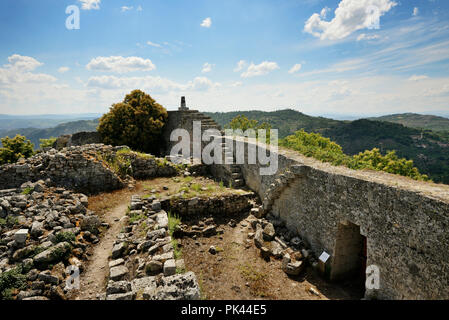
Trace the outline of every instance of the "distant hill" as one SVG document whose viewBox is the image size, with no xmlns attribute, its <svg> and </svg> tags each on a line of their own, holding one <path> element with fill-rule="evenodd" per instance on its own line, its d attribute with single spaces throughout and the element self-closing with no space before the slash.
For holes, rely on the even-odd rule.
<svg viewBox="0 0 449 320">
<path fill-rule="evenodd" d="M 428 174 L 434 181 L 449 184 L 449 134 L 445 132 L 434 132 L 430 130 L 423 130 L 407 127 L 401 124 L 363 119 L 354 121 L 341 121 L 318 117 L 309 116 L 294 110 L 282 110 L 273 112 L 250 111 L 221 113 L 206 113 L 223 127 L 236 116 L 242 114 L 248 118 L 271 124 L 273 128 L 279 129 L 279 137 L 282 138 L 293 133 L 298 130 L 303 129 L 308 132 L 317 132 L 341 145 L 345 153 L 351 155 L 377 147 L 384 153 L 390 150 L 396 150 L 399 156 L 414 160 L 415 165 L 419 168 L 421 173 Z"/>
<path fill-rule="evenodd" d="M 32 128 L 41 129 L 54 127 L 60 124 L 70 122 L 82 120 L 93 120 L 98 118 L 102 115 L 98 114 L 89 113 L 87 114 L 68 114 L 54 115 L 50 114 L 42 115 L 14 115 L 0 114 L 0 131 L 25 128 Z"/>
<path fill-rule="evenodd" d="M 303 128 L 307 131 L 330 128 L 344 122 L 327 118 L 309 116 L 295 110 L 289 109 L 271 112 L 255 111 L 249 111 L 218 113 L 203 113 L 209 116 L 222 126 L 222 128 L 227 124 L 235 117 L 239 115 L 243 115 L 250 119 L 258 120 L 260 122 L 267 122 L 274 128 L 279 129 L 279 137 L 283 138 L 292 133 Z"/>
<path fill-rule="evenodd" d="M 430 115 L 424 115 L 412 113 L 405 113 L 403 114 L 395 114 L 372 118 L 368 118 L 368 120 L 383 121 L 398 123 L 408 127 L 420 129 L 427 129 L 435 131 L 449 131 L 449 118 L 442 117 Z"/>
<path fill-rule="evenodd" d="M 4 136 L 14 137 L 17 133 L 26 136 L 34 145 L 37 150 L 39 147 L 39 139 L 46 139 L 52 137 L 58 137 L 65 134 L 72 134 L 77 132 L 86 131 L 96 131 L 98 124 L 98 119 L 93 120 L 82 120 L 65 123 L 55 126 L 57 127 L 43 129 L 35 128 L 26 128 L 20 129 L 6 130 L 0 131 L 0 137 L 6 137 Z"/>
</svg>

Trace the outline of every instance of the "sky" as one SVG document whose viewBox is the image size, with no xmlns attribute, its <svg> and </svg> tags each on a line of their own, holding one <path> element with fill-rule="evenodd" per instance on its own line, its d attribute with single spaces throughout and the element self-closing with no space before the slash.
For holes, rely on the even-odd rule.
<svg viewBox="0 0 449 320">
<path fill-rule="evenodd" d="M 134 89 L 142 89 L 170 111 L 178 108 L 181 96 L 186 96 L 188 107 L 202 111 L 219 112 L 245 110 L 271 111 L 290 108 L 312 115 L 343 117 L 371 116 L 407 112 L 449 116 L 449 0 L 439 0 L 211 0 L 1 0 L 0 8 L 0 113 L 17 114 L 106 113 L 112 104 L 122 101 L 125 95 Z"/>
</svg>

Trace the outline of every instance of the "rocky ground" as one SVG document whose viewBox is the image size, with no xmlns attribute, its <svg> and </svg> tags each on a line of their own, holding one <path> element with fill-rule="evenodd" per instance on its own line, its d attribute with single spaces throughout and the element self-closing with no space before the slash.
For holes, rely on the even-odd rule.
<svg viewBox="0 0 449 320">
<path fill-rule="evenodd" d="M 288 232 L 281 222 L 264 216 L 262 208 L 251 192 L 226 188 L 221 184 L 203 177 L 193 177 L 186 172 L 181 176 L 138 181 L 130 188 L 90 197 L 60 188 L 51 187 L 49 182 L 25 183 L 20 188 L 0 191 L 0 294 L 2 299 L 34 300 L 53 299 L 96 299 L 119 300 L 144 299 L 340 299 L 360 298 L 354 288 L 328 284 L 316 274 L 316 257 L 299 238 Z M 73 288 L 73 266 L 80 268 L 79 291 Z M 172 203 L 175 208 L 186 207 L 181 217 L 167 208 Z M 239 208 L 230 213 L 219 208 L 229 206 Z"/>
<path fill-rule="evenodd" d="M 0 191 L 0 295 L 2 299 L 34 300 L 39 299 L 65 299 L 68 292 L 71 287 L 66 281 L 74 271 L 68 266 L 76 266 L 83 272 L 83 263 L 87 258 L 86 254 L 91 247 L 100 241 L 98 237 L 102 229 L 107 229 L 109 225 L 101 222 L 97 215 L 87 209 L 88 199 L 85 195 L 71 192 L 62 188 L 48 187 L 48 182 L 40 181 L 34 183 L 25 183 L 20 188 Z"/>
</svg>

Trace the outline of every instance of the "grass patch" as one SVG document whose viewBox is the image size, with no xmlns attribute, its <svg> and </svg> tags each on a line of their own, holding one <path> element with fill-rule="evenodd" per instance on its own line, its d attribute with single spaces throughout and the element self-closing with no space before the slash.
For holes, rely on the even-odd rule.
<svg viewBox="0 0 449 320">
<path fill-rule="evenodd" d="M 70 232 L 58 232 L 60 233 L 56 234 L 55 239 L 56 243 L 65 242 L 72 244 L 76 242 L 76 237 L 74 233 Z"/>
<path fill-rule="evenodd" d="M 99 152 L 97 154 L 98 159 L 106 163 L 109 168 L 120 177 L 124 177 L 132 172 L 131 160 L 128 156 L 128 149 L 120 149 L 115 155 L 113 154 L 106 155 Z"/>
<path fill-rule="evenodd" d="M 30 187 L 26 187 L 21 193 L 23 195 L 28 195 L 32 193 L 34 189 L 35 188 Z"/>
<path fill-rule="evenodd" d="M 8 216 L 6 219 L 0 218 L 0 226 L 2 227 L 6 227 L 11 228 L 17 225 L 18 223 L 18 218 L 16 217 Z"/>
<path fill-rule="evenodd" d="M 137 221 L 139 221 L 146 217 L 142 214 L 129 213 L 128 216 L 129 214 L 129 223 L 132 224 Z"/>
<path fill-rule="evenodd" d="M 203 275 L 202 271 L 201 271 L 198 278 L 198 283 L 200 291 L 201 299 L 202 300 L 207 300 L 207 294 L 205 293 L 204 286 Z"/>
<path fill-rule="evenodd" d="M 268 291 L 267 275 L 264 273 L 257 270 L 251 265 L 249 263 L 245 263 L 238 266 L 241 274 L 249 283 L 250 292 L 253 296 L 262 297 L 268 297 L 267 291 Z"/>
<path fill-rule="evenodd" d="M 168 213 L 168 221 L 169 233 L 172 239 L 171 243 L 174 249 L 174 254 L 175 260 L 181 258 L 182 254 L 182 250 L 179 246 L 179 244 L 177 240 L 173 238 L 173 234 L 177 227 L 181 222 L 181 221 L 180 217 L 176 215 L 172 215 L 170 211 Z"/>
</svg>

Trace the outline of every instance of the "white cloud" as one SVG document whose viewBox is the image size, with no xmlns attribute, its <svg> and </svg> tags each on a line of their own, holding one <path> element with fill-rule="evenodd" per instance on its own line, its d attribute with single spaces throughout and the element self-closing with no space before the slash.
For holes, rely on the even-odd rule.
<svg viewBox="0 0 449 320">
<path fill-rule="evenodd" d="M 159 48 L 162 46 L 160 44 L 154 43 L 150 41 L 147 41 L 147 45 Z"/>
<path fill-rule="evenodd" d="M 238 87 L 243 85 L 243 83 L 239 81 L 233 83 L 229 86 L 234 87 Z"/>
<path fill-rule="evenodd" d="M 373 24 L 383 15 L 396 5 L 396 3 L 390 0 L 341 0 L 338 7 L 335 11 L 335 16 L 332 20 L 328 21 L 323 20 L 322 15 L 315 12 L 306 22 L 303 30 L 322 40 L 337 40 L 344 39 L 357 30 L 368 28 L 374 28 Z"/>
<path fill-rule="evenodd" d="M 216 65 L 212 64 L 206 62 L 203 66 L 202 73 L 207 73 L 212 71 L 212 68 Z"/>
<path fill-rule="evenodd" d="M 407 79 L 410 81 L 417 81 L 429 79 L 429 77 L 425 75 L 413 75 L 409 78 Z"/>
<path fill-rule="evenodd" d="M 107 71 L 119 73 L 123 73 L 137 71 L 150 71 L 155 69 L 156 67 L 150 59 L 144 59 L 140 57 L 134 57 L 111 56 L 109 57 L 99 57 L 92 59 L 86 67 L 88 70 L 99 71 Z"/>
<path fill-rule="evenodd" d="M 100 6 L 101 0 L 80 0 L 78 1 L 82 3 L 82 9 L 85 10 L 90 10 L 94 9 L 96 10 L 100 9 Z"/>
<path fill-rule="evenodd" d="M 124 12 L 129 11 L 133 9 L 133 6 L 130 7 L 126 6 L 122 6 L 121 8 L 121 12 Z"/>
<path fill-rule="evenodd" d="M 140 4 L 137 8 L 137 11 L 140 11 L 138 12 L 143 11 L 143 9 L 141 5 Z"/>
<path fill-rule="evenodd" d="M 58 69 L 59 74 L 60 73 L 64 73 L 69 71 L 71 69 L 68 67 L 63 67 L 65 66 L 61 67 Z"/>
<path fill-rule="evenodd" d="M 240 60 L 237 64 L 237 67 L 232 71 L 236 72 L 240 72 L 247 64 L 248 63 L 244 60 Z"/>
<path fill-rule="evenodd" d="M 278 64 L 275 62 L 265 61 L 261 63 L 257 65 L 253 63 L 251 63 L 251 64 L 245 72 L 241 74 L 241 77 L 246 78 L 265 75 L 279 68 Z"/>
<path fill-rule="evenodd" d="M 322 19 L 326 19 L 327 15 L 331 10 L 330 8 L 326 7 L 325 7 L 321 10 L 320 15 L 320 16 Z"/>
<path fill-rule="evenodd" d="M 209 79 L 205 77 L 196 77 L 194 80 L 189 82 L 186 89 L 190 89 L 200 91 L 204 91 L 208 90 L 212 88 L 220 87 L 221 86 L 219 83 L 215 83 L 213 82 Z"/>
<path fill-rule="evenodd" d="M 8 56 L 9 65 L 5 65 L 5 67 L 12 69 L 13 69 L 19 72 L 28 71 L 32 71 L 38 67 L 43 65 L 44 64 L 31 57 L 18 55 L 19 54 L 15 54 L 9 57 Z"/>
<path fill-rule="evenodd" d="M 194 91 L 203 91 L 222 86 L 218 83 L 215 83 L 205 77 L 197 77 L 185 84 L 178 83 L 168 79 L 160 77 L 149 76 L 141 77 L 124 77 L 108 76 L 95 76 L 88 79 L 86 86 L 93 89 L 114 89 L 112 90 L 121 89 L 131 90 L 134 88 L 139 88 L 153 92 L 162 93 L 185 91 L 193 90 Z"/>
<path fill-rule="evenodd" d="M 418 16 L 419 14 L 419 8 L 418 7 L 414 7 L 412 15 L 414 16 Z"/>
<path fill-rule="evenodd" d="M 299 72 L 302 67 L 302 65 L 300 64 L 296 64 L 287 72 L 291 74 L 298 72 L 298 70 Z"/>
<path fill-rule="evenodd" d="M 369 35 L 363 33 L 361 34 L 357 37 L 357 41 L 368 40 L 375 40 L 380 38 L 380 36 L 375 34 Z"/>
<path fill-rule="evenodd" d="M 201 27 L 210 28 L 212 24 L 212 21 L 210 17 L 209 17 L 205 19 L 204 19 L 201 24 Z"/>
<path fill-rule="evenodd" d="M 0 68 L 0 86 L 9 86 L 14 84 L 33 83 L 48 83 L 56 81 L 57 79 L 51 75 L 45 74 L 32 73 L 36 68 L 41 66 L 44 64 L 31 57 L 15 54 L 7 58 L 9 63 Z"/>
</svg>

